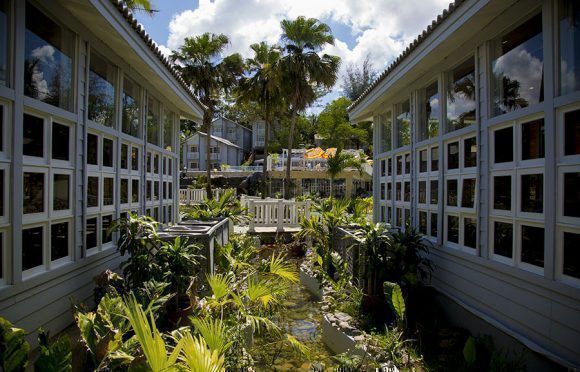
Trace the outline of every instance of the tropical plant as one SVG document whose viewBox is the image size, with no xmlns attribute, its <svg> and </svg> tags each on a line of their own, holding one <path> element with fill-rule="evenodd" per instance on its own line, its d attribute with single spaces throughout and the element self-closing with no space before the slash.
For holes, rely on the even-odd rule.
<svg viewBox="0 0 580 372">
<path fill-rule="evenodd" d="M 428 258 L 430 248 L 433 244 L 428 240 L 414 228 L 407 227 L 404 231 L 394 231 L 392 234 L 392 243 L 390 255 L 391 259 L 386 264 L 387 276 L 384 278 L 389 281 L 397 283 L 404 287 L 416 287 L 420 282 L 420 280 L 428 280 L 433 269 L 432 263 Z"/>
<path fill-rule="evenodd" d="M 35 370 L 36 371 L 65 372 L 72 371 L 72 355 L 70 339 L 67 335 L 62 336 L 51 343 L 50 340 L 49 333 L 39 328 L 38 334 L 39 350 L 40 354 L 34 364 Z"/>
<path fill-rule="evenodd" d="M 5 371 L 24 371 L 28 363 L 29 344 L 25 339 L 25 332 L 21 329 L 13 327 L 12 323 L 0 316 L 0 370 Z"/>
<path fill-rule="evenodd" d="M 464 370 L 469 371 L 491 371 L 504 372 L 512 371 L 517 372 L 526 371 L 526 365 L 525 352 L 523 349 L 519 353 L 496 347 L 492 337 L 488 335 L 478 335 L 477 337 L 469 336 L 466 341 L 462 350 L 465 364 Z"/>
<path fill-rule="evenodd" d="M 248 209 L 242 206 L 233 189 L 229 189 L 222 194 L 219 199 L 205 199 L 203 203 L 183 208 L 185 216 L 191 219 L 206 221 L 214 220 L 222 218 L 230 218 L 234 223 L 238 223 L 248 220 L 247 210 Z"/>
<path fill-rule="evenodd" d="M 224 356 L 219 354 L 217 350 L 212 350 L 208 347 L 203 337 L 195 337 L 190 334 L 186 334 L 183 339 L 183 346 L 180 358 L 185 367 L 185 370 L 193 372 L 218 372 L 225 371 L 224 362 Z"/>
<path fill-rule="evenodd" d="M 369 55 L 367 55 L 364 60 L 362 66 L 353 64 L 348 65 L 346 68 L 346 72 L 343 78 L 342 86 L 345 95 L 352 101 L 356 100 L 372 83 L 377 74 L 376 70 L 373 67 Z"/>
<path fill-rule="evenodd" d="M 403 293 L 401 288 L 398 284 L 389 282 L 385 282 L 384 285 L 385 293 L 388 301 L 396 316 L 399 328 L 404 328 L 404 324 L 406 315 L 406 307 L 404 298 Z"/>
<path fill-rule="evenodd" d="M 361 160 L 357 158 L 352 154 L 342 152 L 340 148 L 339 148 L 336 153 L 328 158 L 327 163 L 327 174 L 329 175 L 330 183 L 330 197 L 332 198 L 334 194 L 334 183 L 336 176 L 348 168 L 353 168 L 359 171 L 360 174 L 362 174 L 362 165 Z"/>
<path fill-rule="evenodd" d="M 256 248 L 254 239 L 248 235 L 242 234 L 230 236 L 228 243 L 222 246 L 220 245 L 217 246 L 217 253 L 214 258 L 214 262 L 219 269 L 226 272 L 232 270 L 235 272 L 249 267 L 249 262 L 256 253 Z"/>
<path fill-rule="evenodd" d="M 270 133 L 270 127 L 282 103 L 281 78 L 279 63 L 281 52 L 278 46 L 271 46 L 264 42 L 250 45 L 254 53 L 253 57 L 246 60 L 246 68 L 249 75 L 240 82 L 239 91 L 239 99 L 240 103 L 249 102 L 256 102 L 260 108 L 265 127 L 265 137 L 264 143 L 265 155 L 267 158 Z M 267 162 L 263 161 L 263 183 L 262 198 L 266 198 L 268 189 L 267 184 Z"/>
<path fill-rule="evenodd" d="M 148 13 L 149 15 L 153 15 L 158 10 L 154 10 L 152 6 L 152 2 L 149 0 L 124 0 L 125 3 L 128 8 L 132 11 L 142 11 Z"/>
<path fill-rule="evenodd" d="M 291 121 L 287 147 L 290 154 L 292 152 L 293 140 L 297 114 L 305 110 L 317 97 L 317 89 L 328 89 L 333 87 L 337 79 L 337 75 L 340 63 L 340 57 L 319 53 L 325 46 L 334 44 L 334 39 L 329 26 L 313 18 L 298 17 L 294 20 L 285 20 L 281 21 L 282 33 L 282 46 L 284 54 L 280 61 L 286 100 L 290 110 L 290 117 Z M 286 161 L 285 194 L 286 199 L 291 198 L 291 161 Z"/>
<path fill-rule="evenodd" d="M 241 55 L 237 53 L 223 56 L 225 49 L 229 43 L 228 36 L 221 34 L 204 33 L 198 36 L 185 38 L 184 43 L 177 51 L 173 51 L 171 58 L 178 70 L 205 107 L 203 118 L 202 131 L 206 132 L 206 189 L 208 199 L 213 199 L 211 184 L 211 158 L 210 154 L 211 144 L 211 125 L 220 95 L 228 94 L 237 84 L 239 78 L 243 73 L 243 63 Z"/>
</svg>

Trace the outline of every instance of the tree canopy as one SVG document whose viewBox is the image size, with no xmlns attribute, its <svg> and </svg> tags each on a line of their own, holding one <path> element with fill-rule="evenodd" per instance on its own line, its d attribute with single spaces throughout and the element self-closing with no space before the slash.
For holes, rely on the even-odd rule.
<svg viewBox="0 0 580 372">
<path fill-rule="evenodd" d="M 331 147 L 344 148 L 348 146 L 355 147 L 366 147 L 372 140 L 372 128 L 369 135 L 369 127 L 360 127 L 350 123 L 347 108 L 352 103 L 351 100 L 345 97 L 339 97 L 327 105 L 318 117 L 317 133 L 323 138 L 322 142 L 324 146 Z"/>
</svg>

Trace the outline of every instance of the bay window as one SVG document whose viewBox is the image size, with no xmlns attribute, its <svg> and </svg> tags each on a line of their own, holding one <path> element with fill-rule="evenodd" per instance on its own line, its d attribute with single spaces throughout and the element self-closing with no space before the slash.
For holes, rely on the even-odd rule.
<svg viewBox="0 0 580 372">
<path fill-rule="evenodd" d="M 396 127 L 397 139 L 397 148 L 410 145 L 411 137 L 411 114 L 410 101 L 408 98 L 407 100 L 397 105 Z"/>
<path fill-rule="evenodd" d="M 159 146 L 160 144 L 159 138 L 160 134 L 160 102 L 152 96 L 149 96 L 147 102 L 147 142 Z"/>
<path fill-rule="evenodd" d="M 130 79 L 125 76 L 123 80 L 122 103 L 122 132 L 130 135 L 134 137 L 140 138 L 141 132 L 140 112 L 141 112 L 140 102 L 141 90 L 139 86 Z"/>
<path fill-rule="evenodd" d="M 447 74 L 446 105 L 446 132 L 451 132 L 471 125 L 476 123 L 475 78 L 475 64 L 474 59 L 472 56 Z"/>
<path fill-rule="evenodd" d="M 438 86 L 438 82 L 436 81 L 422 90 L 420 93 L 423 103 L 421 107 L 421 117 L 419 122 L 418 135 L 418 141 L 422 141 L 431 138 L 438 137 L 440 108 L 440 102 Z"/>
<path fill-rule="evenodd" d="M 116 90 L 115 86 L 117 71 L 115 67 L 104 58 L 91 49 L 89 73 L 88 119 L 94 122 L 109 127 L 115 127 L 115 104 Z"/>
</svg>

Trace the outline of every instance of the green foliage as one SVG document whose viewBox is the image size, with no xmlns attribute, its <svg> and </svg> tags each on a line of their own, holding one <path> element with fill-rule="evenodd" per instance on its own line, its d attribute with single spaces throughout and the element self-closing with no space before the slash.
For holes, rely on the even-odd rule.
<svg viewBox="0 0 580 372">
<path fill-rule="evenodd" d="M 349 153 L 345 153 L 338 149 L 335 155 L 329 157 L 327 161 L 327 172 L 329 176 L 330 180 L 330 194 L 332 198 L 334 191 L 334 181 L 337 175 L 338 175 L 346 169 L 351 168 L 358 170 L 362 175 L 362 164 L 361 160 L 357 158 L 353 155 Z"/>
<path fill-rule="evenodd" d="M 40 354 L 34 365 L 36 371 L 65 372 L 72 371 L 72 353 L 71 349 L 70 338 L 65 335 L 50 343 L 49 333 L 39 329 L 38 333 L 39 349 Z"/>
<path fill-rule="evenodd" d="M 221 319 L 209 319 L 193 318 L 192 322 L 197 332 L 199 332 L 209 347 L 213 351 L 217 351 L 219 355 L 224 355 L 227 350 L 232 346 L 233 342 L 229 338 L 230 330 Z"/>
<path fill-rule="evenodd" d="M 369 56 L 367 56 L 361 66 L 350 64 L 346 69 L 346 73 L 343 79 L 343 83 L 342 84 L 345 95 L 352 101 L 356 100 L 372 83 L 377 74 L 373 67 Z"/>
<path fill-rule="evenodd" d="M 405 301 L 401 287 L 398 284 L 389 282 L 384 283 L 385 292 L 387 299 L 395 314 L 397 318 L 399 326 L 403 329 L 405 318 L 406 312 L 406 308 Z"/>
<path fill-rule="evenodd" d="M 29 344 L 25 341 L 25 334 L 24 330 L 15 327 L 7 320 L 1 317 L 0 318 L 0 369 L 4 371 L 12 371 L 16 372 L 20 371 L 24 371 L 28 363 Z"/>
<path fill-rule="evenodd" d="M 409 345 L 410 341 L 404 338 L 404 332 L 397 327 L 392 328 L 386 327 L 384 333 L 372 333 L 370 338 L 367 341 L 368 352 L 375 357 L 375 360 L 380 361 L 391 361 L 399 368 L 411 365 L 413 361 L 410 354 L 411 352 Z"/>
<path fill-rule="evenodd" d="M 218 372 L 225 371 L 224 364 L 224 355 L 219 355 L 218 351 L 209 349 L 203 337 L 194 337 L 190 334 L 186 334 L 183 339 L 183 350 L 180 358 L 184 365 L 186 371 L 197 372 Z"/>
<path fill-rule="evenodd" d="M 205 199 L 203 203 L 183 208 L 185 214 L 188 218 L 197 220 L 206 221 L 215 220 L 221 218 L 231 218 L 236 224 L 248 220 L 247 212 L 247 208 L 243 207 L 235 194 L 234 190 L 229 189 L 222 194 L 219 199 Z"/>
<path fill-rule="evenodd" d="M 198 176 L 194 178 L 192 184 L 187 188 L 192 189 L 200 189 L 204 188 L 207 182 L 207 177 L 205 176 Z"/>
<path fill-rule="evenodd" d="M 362 370 L 364 362 L 362 357 L 358 355 L 354 354 L 347 353 L 343 353 L 331 357 L 339 364 L 334 369 L 335 372 L 357 372 Z"/>
<path fill-rule="evenodd" d="M 196 275 L 200 269 L 200 261 L 203 257 L 199 253 L 202 249 L 201 245 L 193 243 L 192 240 L 186 237 L 177 237 L 172 241 L 164 241 L 155 255 L 159 266 L 163 274 L 163 280 L 170 284 L 170 291 L 177 294 L 177 298 L 186 295 L 188 289 L 192 284 Z"/>
<path fill-rule="evenodd" d="M 222 246 L 218 244 L 214 261 L 216 266 L 224 271 L 230 271 L 228 270 L 239 271 L 248 268 L 250 259 L 256 254 L 256 249 L 254 240 L 251 236 L 241 234 L 230 236 L 228 243 Z"/>
<path fill-rule="evenodd" d="M 361 145 L 365 146 L 372 142 L 372 137 L 369 137 L 369 131 L 350 123 L 347 109 L 353 101 L 345 97 L 339 97 L 326 105 L 322 112 L 319 114 L 318 119 L 317 133 L 323 138 L 323 143 L 325 147 L 335 147 L 342 150 L 348 144 L 355 145 Z"/>
<path fill-rule="evenodd" d="M 465 360 L 468 365 L 472 365 L 475 364 L 476 360 L 476 342 L 474 337 L 473 336 L 469 336 L 464 346 L 463 351 L 463 355 Z"/>
<path fill-rule="evenodd" d="M 509 372 L 513 371 L 518 372 L 526 371 L 525 355 L 523 350 L 519 353 L 512 353 L 502 348 L 498 349 L 495 346 L 492 337 L 488 335 L 480 335 L 475 337 L 471 336 L 468 337 L 463 348 L 463 355 L 466 366 L 466 370 L 471 371 L 480 371 Z"/>
</svg>

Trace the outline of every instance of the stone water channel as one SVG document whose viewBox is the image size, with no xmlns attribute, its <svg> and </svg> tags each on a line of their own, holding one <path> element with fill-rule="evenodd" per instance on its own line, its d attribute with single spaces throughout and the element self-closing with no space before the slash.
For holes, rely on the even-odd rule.
<svg viewBox="0 0 580 372">
<path fill-rule="evenodd" d="M 257 371 L 331 371 L 336 364 L 332 357 L 334 353 L 323 343 L 321 326 L 323 314 L 321 309 L 322 305 L 302 284 L 296 283 L 292 287 L 285 303 L 285 310 L 273 320 L 284 332 L 293 336 L 310 349 L 310 361 L 304 356 L 296 352 L 288 342 L 271 344 L 259 338 L 255 340 L 253 349 L 259 352 L 260 356 L 255 367 Z M 296 261 L 297 268 L 300 262 Z"/>
</svg>

